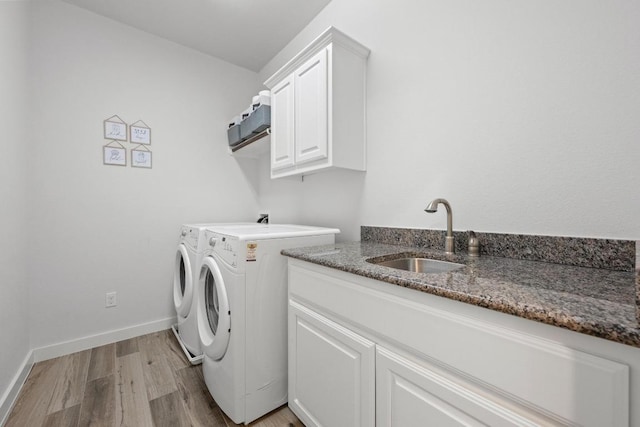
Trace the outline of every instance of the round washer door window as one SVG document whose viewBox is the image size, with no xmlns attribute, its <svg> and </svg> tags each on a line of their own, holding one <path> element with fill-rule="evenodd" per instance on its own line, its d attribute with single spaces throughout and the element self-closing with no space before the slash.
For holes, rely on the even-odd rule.
<svg viewBox="0 0 640 427">
<path fill-rule="evenodd" d="M 199 278 L 200 299 L 198 309 L 198 328 L 205 355 L 214 360 L 219 360 L 225 355 L 230 339 L 230 306 L 226 287 L 219 268 L 215 260 L 211 257 L 206 257 L 203 262 Z"/>
<path fill-rule="evenodd" d="M 193 281 L 191 265 L 189 259 L 187 250 L 184 244 L 180 244 L 177 249 L 175 258 L 173 295 L 174 297 L 174 305 L 179 316 L 183 317 L 187 316 L 191 308 L 193 297 Z"/>
</svg>

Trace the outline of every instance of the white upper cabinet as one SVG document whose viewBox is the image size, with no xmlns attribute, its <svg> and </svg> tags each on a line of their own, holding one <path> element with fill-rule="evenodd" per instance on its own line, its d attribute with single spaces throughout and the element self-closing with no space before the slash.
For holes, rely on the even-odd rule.
<svg viewBox="0 0 640 427">
<path fill-rule="evenodd" d="M 271 158 L 271 178 L 308 174 L 335 167 L 362 171 L 366 170 L 365 129 L 365 90 L 366 62 L 370 50 L 334 28 L 330 27 L 264 83 L 272 91 L 271 110 L 272 117 Z"/>
</svg>

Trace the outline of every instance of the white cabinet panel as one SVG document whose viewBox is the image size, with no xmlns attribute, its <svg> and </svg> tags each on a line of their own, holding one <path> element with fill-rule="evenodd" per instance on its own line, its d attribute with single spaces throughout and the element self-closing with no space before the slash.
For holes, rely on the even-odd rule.
<svg viewBox="0 0 640 427">
<path fill-rule="evenodd" d="M 289 76 L 273 88 L 271 92 L 271 126 L 272 130 L 271 149 L 271 166 L 272 170 L 276 170 L 294 166 L 294 95 L 293 76 Z"/>
<path fill-rule="evenodd" d="M 328 155 L 328 136 L 327 131 L 328 121 L 327 98 L 327 50 L 323 49 L 314 56 L 294 73 L 295 101 L 295 130 L 296 134 L 295 159 L 296 163 L 300 164 L 321 159 L 326 159 Z"/>
<path fill-rule="evenodd" d="M 552 421 L 533 414 L 526 414 L 522 408 L 520 414 L 508 408 L 518 406 L 492 395 L 489 391 L 469 386 L 453 375 L 431 366 L 425 360 L 418 363 L 409 360 L 387 349 L 378 346 L 376 358 L 376 407 L 377 427 L 412 426 L 435 426 L 439 427 L 456 426 L 489 426 L 493 427 L 555 425 Z"/>
<path fill-rule="evenodd" d="M 307 427 L 314 426 L 372 426 L 374 422 L 375 404 L 375 344 L 367 340 L 297 303 L 291 301 L 289 310 L 289 405 Z"/>
</svg>

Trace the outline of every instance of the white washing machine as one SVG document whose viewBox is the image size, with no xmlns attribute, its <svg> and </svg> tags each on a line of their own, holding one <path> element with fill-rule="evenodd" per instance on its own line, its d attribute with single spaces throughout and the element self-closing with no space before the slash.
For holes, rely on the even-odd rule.
<svg viewBox="0 0 640 427">
<path fill-rule="evenodd" d="M 206 247 L 199 276 L 197 315 L 198 329 L 204 355 L 202 363 L 205 382 L 211 394 L 219 406 L 234 422 L 247 424 L 287 402 L 287 259 L 279 252 L 286 248 L 321 245 L 334 243 L 338 229 L 275 224 L 257 225 L 253 227 L 224 229 L 213 227 L 205 232 Z"/>
<path fill-rule="evenodd" d="M 228 224 L 207 223 L 203 224 L 186 224 L 181 227 L 180 234 L 180 240 L 176 251 L 175 260 L 173 292 L 174 305 L 177 313 L 177 325 L 173 329 L 176 336 L 188 360 L 193 364 L 201 364 L 202 352 L 200 345 L 200 340 L 197 329 L 196 301 L 198 294 L 196 288 L 198 281 L 198 276 L 204 250 L 207 244 L 203 237 L 206 228 L 214 226 L 230 226 L 239 227 L 254 226 L 256 223 L 238 223 Z"/>
</svg>

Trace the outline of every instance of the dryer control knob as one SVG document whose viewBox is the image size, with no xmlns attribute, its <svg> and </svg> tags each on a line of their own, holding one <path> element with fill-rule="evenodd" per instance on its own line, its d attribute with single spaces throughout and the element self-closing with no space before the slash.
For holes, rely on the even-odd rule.
<svg viewBox="0 0 640 427">
<path fill-rule="evenodd" d="M 187 235 L 187 230 L 185 229 L 184 228 L 181 232 L 181 236 L 183 237 Z"/>
<path fill-rule="evenodd" d="M 209 244 L 212 248 L 213 247 L 216 245 L 218 239 L 214 237 L 211 237 L 209 240 Z"/>
</svg>

